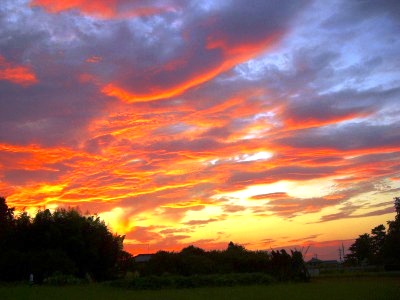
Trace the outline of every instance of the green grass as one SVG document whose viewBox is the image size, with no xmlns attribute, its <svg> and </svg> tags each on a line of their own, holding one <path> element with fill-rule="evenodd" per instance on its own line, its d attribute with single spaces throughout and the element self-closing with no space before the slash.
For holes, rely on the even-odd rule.
<svg viewBox="0 0 400 300">
<path fill-rule="evenodd" d="M 400 299 L 400 278 L 374 277 L 367 278 L 339 278 L 321 279 L 315 280 L 310 283 L 299 283 L 277 284 L 266 286 L 246 286 L 211 288 L 179 289 L 181 290 L 170 289 L 154 291 L 137 291 L 111 287 L 106 285 L 96 284 L 62 287 L 16 285 L 4 285 L 0 286 L 0 300 L 17 299 L 41 300 L 50 299 L 97 299 L 95 300 L 108 299 L 114 300 L 123 299 L 145 300 L 154 299 L 170 300 L 225 299 L 233 300 L 240 299 L 252 300 L 265 299 L 287 299 L 292 300 L 303 299 L 307 300 L 320 299 L 326 300 L 335 299 L 370 300 L 368 299 L 396 300 Z"/>
</svg>

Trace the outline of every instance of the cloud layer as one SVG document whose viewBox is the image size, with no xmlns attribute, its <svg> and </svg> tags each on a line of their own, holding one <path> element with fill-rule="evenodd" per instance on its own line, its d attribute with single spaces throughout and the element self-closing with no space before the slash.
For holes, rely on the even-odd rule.
<svg viewBox="0 0 400 300">
<path fill-rule="evenodd" d="M 316 232 L 327 232 L 312 238 L 321 241 L 353 238 L 358 230 L 339 237 L 332 228 L 355 218 L 363 220 L 359 233 L 390 218 L 391 197 L 398 195 L 400 184 L 399 53 L 400 43 L 397 37 L 400 11 L 397 1 L 330 2 L 308 1 L 178 1 L 171 0 L 133 1 L 87 1 L 3 0 L 0 7 L 0 193 L 19 209 L 70 205 L 103 214 L 113 228 L 127 235 L 128 249 L 138 252 L 144 244 L 151 244 L 153 249 L 175 249 L 193 243 L 209 248 L 222 246 L 231 239 L 257 247 L 265 247 L 265 241 L 290 245 L 300 236 L 310 236 Z M 285 237 L 277 228 L 277 221 L 287 232 Z M 244 231 L 243 222 L 247 223 L 249 234 Z M 264 231 L 270 231 L 272 236 L 263 236 Z"/>
</svg>

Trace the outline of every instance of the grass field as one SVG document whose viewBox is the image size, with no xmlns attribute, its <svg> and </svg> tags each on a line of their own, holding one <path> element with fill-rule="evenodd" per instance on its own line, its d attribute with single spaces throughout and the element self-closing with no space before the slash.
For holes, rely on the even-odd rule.
<svg viewBox="0 0 400 300">
<path fill-rule="evenodd" d="M 124 299 L 144 300 L 153 299 L 171 300 L 224 299 L 234 300 L 239 299 L 253 300 L 264 299 L 288 299 L 292 300 L 303 299 L 307 300 L 318 299 L 328 300 L 335 299 L 370 300 L 368 299 L 396 300 L 400 299 L 400 278 L 371 277 L 371 278 L 341 278 L 320 279 L 307 283 L 274 284 L 269 286 L 246 286 L 211 288 L 204 288 L 173 290 L 143 291 L 136 291 L 110 287 L 105 285 L 97 284 L 63 287 L 35 286 L 30 287 L 27 285 L 4 285 L 0 286 L 0 300 L 17 299 L 36 299 L 40 300 L 49 299 L 109 299 L 113 300 Z"/>
</svg>

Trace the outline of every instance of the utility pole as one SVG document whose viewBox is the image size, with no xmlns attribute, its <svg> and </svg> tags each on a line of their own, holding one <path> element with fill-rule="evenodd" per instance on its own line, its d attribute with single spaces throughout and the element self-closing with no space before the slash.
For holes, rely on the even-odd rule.
<svg viewBox="0 0 400 300">
<path fill-rule="evenodd" d="M 343 262 L 345 259 L 345 252 L 343 242 L 342 243 L 342 248 Z"/>
</svg>

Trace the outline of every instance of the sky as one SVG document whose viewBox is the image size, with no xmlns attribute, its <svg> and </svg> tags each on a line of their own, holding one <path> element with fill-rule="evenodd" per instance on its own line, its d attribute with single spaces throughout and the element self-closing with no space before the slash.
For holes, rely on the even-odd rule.
<svg viewBox="0 0 400 300">
<path fill-rule="evenodd" d="M 338 258 L 338 248 L 343 242 L 346 249 L 357 236 L 394 217 L 393 198 L 400 195 L 400 2 L 396 0 L 369 1 L 209 0 L 147 0 L 139 1 L 117 0 L 0 0 L 0 195 L 6 197 L 9 205 L 34 214 L 39 208 L 78 207 L 80 211 L 98 214 L 114 232 L 125 235 L 125 249 L 135 254 L 160 250 L 177 251 L 192 244 L 205 249 L 224 249 L 230 240 L 251 249 L 269 250 L 281 247 L 310 247 L 309 255 L 317 254 L 322 258 Z"/>
</svg>

